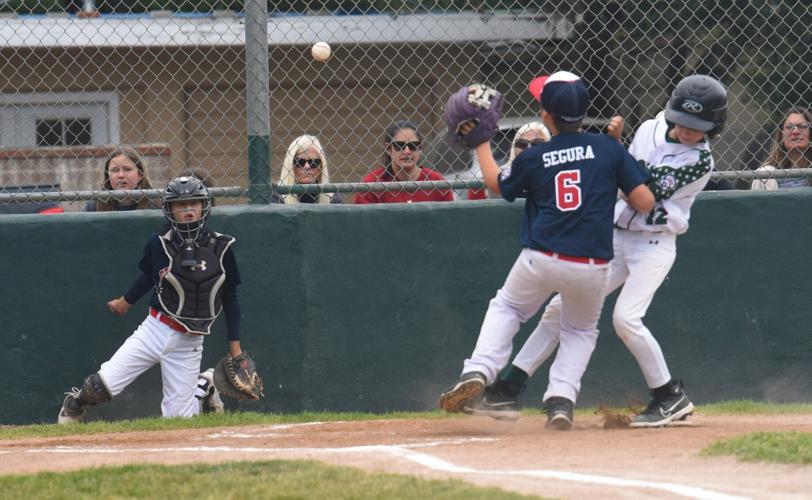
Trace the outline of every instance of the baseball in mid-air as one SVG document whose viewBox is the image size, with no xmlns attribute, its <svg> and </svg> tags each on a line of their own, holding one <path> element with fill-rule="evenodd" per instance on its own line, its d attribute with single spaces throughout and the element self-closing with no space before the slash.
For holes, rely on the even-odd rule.
<svg viewBox="0 0 812 500">
<path fill-rule="evenodd" d="M 324 62 L 330 57 L 331 53 L 331 48 L 329 44 L 323 41 L 319 41 L 312 46 L 311 50 L 311 54 L 314 59 L 320 62 Z"/>
</svg>

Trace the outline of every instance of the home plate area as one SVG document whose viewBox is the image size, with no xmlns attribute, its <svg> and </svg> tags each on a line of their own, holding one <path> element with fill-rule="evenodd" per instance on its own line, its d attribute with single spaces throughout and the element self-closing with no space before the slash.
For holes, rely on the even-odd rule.
<svg viewBox="0 0 812 500">
<path fill-rule="evenodd" d="M 802 498 L 812 487 L 810 467 L 741 463 L 730 457 L 702 457 L 698 452 L 715 440 L 748 432 L 810 429 L 810 415 L 695 416 L 680 426 L 658 429 L 605 429 L 599 416 L 577 417 L 572 431 L 562 432 L 545 429 L 545 416 L 527 416 L 514 423 L 494 421 L 486 417 L 316 422 L 238 427 L 89 435 L 0 441 L 0 473 L 30 473 L 45 470 L 71 470 L 85 467 L 149 462 L 169 464 L 246 460 L 307 459 L 360 468 L 367 471 L 406 474 L 435 479 L 458 479 L 479 485 L 556 498 L 596 497 L 605 498 L 691 498 L 714 499 L 753 498 Z"/>
</svg>

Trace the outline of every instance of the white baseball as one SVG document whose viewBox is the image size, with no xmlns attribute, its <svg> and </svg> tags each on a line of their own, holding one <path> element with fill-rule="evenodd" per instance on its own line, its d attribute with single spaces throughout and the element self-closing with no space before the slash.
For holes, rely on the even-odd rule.
<svg viewBox="0 0 812 500">
<path fill-rule="evenodd" d="M 321 41 L 314 44 L 311 49 L 311 54 L 314 59 L 320 62 L 324 62 L 330 57 L 331 53 L 331 48 L 329 44 L 325 42 Z"/>
</svg>

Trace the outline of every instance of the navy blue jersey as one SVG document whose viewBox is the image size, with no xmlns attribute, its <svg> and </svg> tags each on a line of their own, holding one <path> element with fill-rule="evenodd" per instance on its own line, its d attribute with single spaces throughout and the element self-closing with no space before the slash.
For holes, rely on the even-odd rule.
<svg viewBox="0 0 812 500">
<path fill-rule="evenodd" d="M 521 240 L 522 247 L 547 250 L 573 256 L 599 258 L 609 260 L 613 257 L 613 212 L 619 188 L 627 194 L 648 180 L 648 173 L 625 149 L 619 142 L 609 136 L 589 133 L 560 133 L 549 141 L 525 150 L 499 176 L 500 191 L 506 200 L 511 201 L 518 197 L 526 197 Z"/>
</svg>

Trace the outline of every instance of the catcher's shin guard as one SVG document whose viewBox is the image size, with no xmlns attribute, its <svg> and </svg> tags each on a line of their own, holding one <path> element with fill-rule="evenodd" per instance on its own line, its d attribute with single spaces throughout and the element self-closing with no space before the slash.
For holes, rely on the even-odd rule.
<svg viewBox="0 0 812 500">
<path fill-rule="evenodd" d="M 58 416 L 58 423 L 63 425 L 77 423 L 81 422 L 85 415 L 87 407 L 110 401 L 112 396 L 98 373 L 86 376 L 81 389 L 73 388 L 67 392 Z"/>
<path fill-rule="evenodd" d="M 90 406 L 102 403 L 109 402 L 112 398 L 112 396 L 98 373 L 94 373 L 86 377 L 81 390 L 75 399 L 83 406 Z"/>
</svg>

